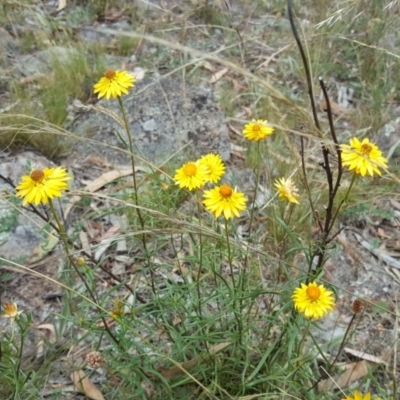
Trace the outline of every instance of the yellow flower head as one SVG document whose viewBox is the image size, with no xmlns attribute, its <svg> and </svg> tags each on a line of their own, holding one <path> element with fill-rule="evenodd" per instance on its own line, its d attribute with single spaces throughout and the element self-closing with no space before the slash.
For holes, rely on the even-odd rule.
<svg viewBox="0 0 400 400">
<path fill-rule="evenodd" d="M 46 204 L 51 199 L 55 197 L 61 197 L 62 195 L 61 191 L 68 189 L 67 181 L 71 179 L 64 168 L 60 167 L 53 168 L 46 168 L 43 170 L 33 170 L 29 176 L 23 176 L 20 184 L 16 188 L 17 192 L 15 196 L 23 198 L 23 205 L 34 203 L 35 204 Z"/>
<path fill-rule="evenodd" d="M 17 319 L 18 317 L 23 311 L 18 311 L 18 308 L 16 303 L 6 303 L 3 307 L 3 317 L 9 318 L 13 321 Z"/>
<path fill-rule="evenodd" d="M 371 400 L 371 394 L 369 391 L 364 397 L 360 392 L 356 391 L 354 393 L 354 397 L 348 396 L 347 395 L 345 399 L 341 399 L 344 400 Z M 372 400 L 380 400 L 380 398 L 375 398 Z"/>
<path fill-rule="evenodd" d="M 213 183 L 217 183 L 225 172 L 225 166 L 221 157 L 217 154 L 209 154 L 202 156 L 199 160 L 200 164 L 205 166 L 207 171 L 207 181 Z"/>
<path fill-rule="evenodd" d="M 184 165 L 179 169 L 177 169 L 174 178 L 175 183 L 178 184 L 180 188 L 186 188 L 190 190 L 201 188 L 206 183 L 208 174 L 206 167 L 198 161 L 194 162 L 189 162 Z"/>
<path fill-rule="evenodd" d="M 246 209 L 246 202 L 247 200 L 243 193 L 239 192 L 236 192 L 236 190 L 231 188 L 227 183 L 209 190 L 204 191 L 204 199 L 203 203 L 208 211 L 212 212 L 216 216 L 214 217 L 219 217 L 223 213 L 226 219 L 232 218 L 235 216 L 240 216 L 239 212 Z"/>
<path fill-rule="evenodd" d="M 279 198 L 286 200 L 293 203 L 299 204 L 298 200 L 299 196 L 297 187 L 293 183 L 290 178 L 286 180 L 285 178 L 281 178 L 276 180 L 274 184 L 279 194 Z"/>
<path fill-rule="evenodd" d="M 361 143 L 356 137 L 350 139 L 350 145 L 341 145 L 342 153 L 341 157 L 343 166 L 349 167 L 349 170 L 354 170 L 356 174 L 364 176 L 368 173 L 371 177 L 374 173 L 381 175 L 379 168 L 387 168 L 387 159 L 383 157 L 381 152 L 376 144 L 370 142 L 368 138 L 364 138 Z"/>
<path fill-rule="evenodd" d="M 274 132 L 274 128 L 273 127 L 268 125 L 266 120 L 255 120 L 253 119 L 252 121 L 244 126 L 243 133 L 245 137 L 249 140 L 254 141 L 259 141 L 264 139 L 269 136 Z"/>
<path fill-rule="evenodd" d="M 128 94 L 130 89 L 134 87 L 134 84 L 136 80 L 134 76 L 130 74 L 125 71 L 111 70 L 107 70 L 104 75 L 94 86 L 94 93 L 98 93 L 98 98 L 105 97 L 108 101 L 110 97 L 115 98 L 122 96 L 122 94 Z"/>
<path fill-rule="evenodd" d="M 333 309 L 335 302 L 333 292 L 328 290 L 322 285 L 318 286 L 316 282 L 312 282 L 306 285 L 302 283 L 300 288 L 296 288 L 292 296 L 295 308 L 302 313 L 308 318 L 319 319 Z"/>
</svg>

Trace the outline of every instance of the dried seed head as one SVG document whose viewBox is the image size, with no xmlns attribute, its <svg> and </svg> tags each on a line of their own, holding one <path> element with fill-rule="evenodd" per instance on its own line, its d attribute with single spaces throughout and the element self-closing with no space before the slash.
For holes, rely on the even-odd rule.
<svg viewBox="0 0 400 400">
<path fill-rule="evenodd" d="M 358 314 L 362 312 L 364 308 L 364 303 L 361 299 L 357 299 L 353 301 L 352 309 L 354 314 Z"/>
<path fill-rule="evenodd" d="M 376 327 L 377 334 L 380 335 L 383 333 L 385 329 L 384 329 L 383 325 L 379 323 Z"/>
<path fill-rule="evenodd" d="M 100 352 L 96 351 L 95 351 L 88 353 L 86 357 L 86 363 L 92 368 L 98 368 L 103 365 L 105 361 Z"/>
</svg>

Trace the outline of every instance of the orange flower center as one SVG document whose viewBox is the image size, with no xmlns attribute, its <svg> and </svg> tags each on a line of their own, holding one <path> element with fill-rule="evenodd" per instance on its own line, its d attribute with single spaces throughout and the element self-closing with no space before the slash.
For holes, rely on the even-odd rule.
<svg viewBox="0 0 400 400">
<path fill-rule="evenodd" d="M 197 174 L 197 168 L 195 164 L 193 163 L 188 163 L 190 164 L 186 164 L 183 168 L 183 171 L 185 175 L 191 177 Z"/>
<path fill-rule="evenodd" d="M 362 143 L 361 149 L 361 153 L 365 155 L 371 154 L 369 153 L 371 152 L 373 148 L 370 144 L 364 143 L 363 145 Z"/>
<path fill-rule="evenodd" d="M 16 315 L 17 313 L 17 309 L 15 305 L 11 303 L 7 303 L 6 305 L 5 303 L 4 310 L 5 314 L 11 317 Z"/>
<path fill-rule="evenodd" d="M 309 286 L 306 291 L 308 297 L 311 301 L 315 301 L 318 300 L 321 294 L 321 293 L 320 289 L 316 286 Z"/>
<path fill-rule="evenodd" d="M 41 183 L 43 180 L 45 176 L 44 172 L 41 170 L 35 170 L 31 172 L 30 177 L 35 183 Z"/>
<path fill-rule="evenodd" d="M 258 125 L 253 125 L 253 132 L 259 132 L 261 129 L 262 128 Z"/>
<path fill-rule="evenodd" d="M 231 196 L 233 192 L 232 188 L 228 185 L 227 184 L 223 184 L 220 188 L 219 192 L 220 194 L 223 198 L 227 198 L 231 197 Z"/>
<path fill-rule="evenodd" d="M 104 74 L 105 77 L 110 80 L 114 78 L 116 74 L 117 73 L 113 70 L 106 70 L 106 72 Z"/>
</svg>

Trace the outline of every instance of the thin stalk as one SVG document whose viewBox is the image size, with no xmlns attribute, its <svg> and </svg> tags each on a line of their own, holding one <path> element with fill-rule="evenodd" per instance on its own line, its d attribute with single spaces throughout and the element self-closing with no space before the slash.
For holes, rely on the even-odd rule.
<svg viewBox="0 0 400 400">
<path fill-rule="evenodd" d="M 233 271 L 232 258 L 230 243 L 229 237 L 229 233 L 227 220 L 224 216 L 225 230 L 226 238 L 228 254 L 228 261 L 230 269 L 231 277 L 233 288 L 234 290 L 235 288 L 235 283 Z"/>
<path fill-rule="evenodd" d="M 250 219 L 248 231 L 250 238 L 254 218 L 255 208 L 255 204 L 257 197 L 260 177 L 261 163 L 261 155 L 260 140 L 257 143 L 257 154 L 256 159 L 255 176 L 256 174 L 255 183 L 255 187 L 253 197 L 253 205 L 250 212 Z M 250 273 L 250 266 L 248 261 L 249 255 L 249 251 L 247 251 L 245 257 L 243 265 L 244 265 L 243 270 L 243 274 L 241 278 L 241 284 L 240 286 L 243 293 L 244 290 L 248 268 Z M 242 298 L 240 301 L 240 309 L 242 309 Z"/>
<path fill-rule="evenodd" d="M 258 141 L 257 144 L 257 151 L 255 173 L 256 176 L 255 181 L 255 186 L 253 198 L 253 206 L 250 213 L 250 218 L 249 227 L 248 232 L 249 230 L 249 235 L 250 237 L 253 221 L 254 216 L 255 204 L 256 200 L 258 191 L 260 174 L 261 156 L 260 141 Z"/>
<path fill-rule="evenodd" d="M 348 201 L 348 197 L 351 191 L 355 181 L 356 175 L 356 173 L 354 173 L 350 184 L 348 188 L 344 198 L 340 203 L 332 219 L 332 222 L 329 228 L 329 230 L 331 230 L 339 212 L 343 204 L 347 202 Z"/>
<path fill-rule="evenodd" d="M 343 339 L 341 343 L 338 351 L 335 358 L 334 359 L 330 364 L 328 370 L 330 372 L 336 362 L 342 351 L 345 345 L 347 338 L 348 335 L 350 331 L 350 329 L 353 324 L 357 314 L 353 314 L 353 315 L 344 335 Z"/>
<path fill-rule="evenodd" d="M 200 227 L 199 232 L 199 263 L 198 272 L 196 278 L 197 299 L 198 303 L 197 308 L 198 306 L 198 312 L 200 317 L 202 316 L 201 303 L 200 275 L 201 273 L 203 262 L 203 239 L 201 231 L 201 227 L 202 223 L 201 218 L 202 209 L 201 204 L 201 200 L 199 195 L 199 191 L 197 189 L 196 194 L 196 199 L 198 210 L 198 219 Z"/>
<path fill-rule="evenodd" d="M 298 348 L 298 352 L 300 355 L 301 351 L 301 348 L 305 340 L 305 339 L 308 335 L 310 328 L 311 323 L 310 320 L 308 320 L 306 329 L 305 330 L 303 334 L 302 338 L 299 343 Z"/>
<path fill-rule="evenodd" d="M 25 334 L 24 330 L 17 318 L 17 320 L 16 321 L 20 329 L 21 341 L 19 350 L 18 355 L 18 360 L 15 372 L 15 379 L 16 389 L 14 392 L 13 396 L 13 400 L 15 400 L 17 397 L 19 385 L 18 379 L 19 377 L 21 365 L 22 361 L 24 344 Z"/>
<path fill-rule="evenodd" d="M 150 259 L 150 255 L 147 248 L 147 245 L 144 220 L 139 207 L 139 203 L 137 185 L 135 166 L 135 159 L 133 149 L 133 143 L 132 136 L 130 132 L 129 125 L 127 119 L 126 114 L 121 97 L 118 95 L 118 100 L 121 112 L 123 117 L 124 125 L 127 134 L 129 151 L 130 151 L 130 157 L 131 161 L 133 178 L 134 188 L 134 199 L 137 213 L 138 217 L 142 230 L 142 240 L 143 246 L 146 256 L 146 258 L 151 277 L 151 286 L 153 294 L 156 294 L 155 281 L 154 271 L 152 267 Z"/>
<path fill-rule="evenodd" d="M 237 294 L 233 270 L 232 257 L 230 242 L 229 237 L 228 222 L 226 218 L 224 216 L 225 229 L 227 246 L 228 254 L 228 261 L 230 269 L 232 283 L 233 289 L 233 306 L 235 318 L 237 322 L 238 326 L 239 334 L 239 342 L 241 342 L 242 338 L 242 324 L 240 316 L 240 310 L 236 310 L 236 303 L 237 305 L 236 298 Z M 222 270 L 221 272 L 221 277 L 222 275 Z M 242 295 L 239 296 L 242 297 Z"/>
<path fill-rule="evenodd" d="M 80 271 L 73 258 L 69 250 L 68 237 L 65 230 L 64 226 L 61 222 L 54 207 L 53 203 L 51 199 L 49 199 L 49 204 L 51 212 L 57 224 L 58 228 L 59 235 L 63 243 L 64 248 L 68 259 L 71 264 L 84 285 L 89 294 L 99 311 L 103 312 L 102 311 L 101 307 L 98 306 L 98 300 L 94 292 L 92 291 L 85 278 Z M 105 329 L 109 335 L 112 340 L 119 346 L 119 341 L 110 330 L 104 317 L 101 313 L 100 316 L 104 325 Z"/>
</svg>

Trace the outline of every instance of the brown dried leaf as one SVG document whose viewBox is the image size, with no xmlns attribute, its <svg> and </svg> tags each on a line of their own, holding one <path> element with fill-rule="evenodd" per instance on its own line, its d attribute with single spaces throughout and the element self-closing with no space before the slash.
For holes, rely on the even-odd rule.
<svg viewBox="0 0 400 400">
<path fill-rule="evenodd" d="M 251 118 L 253 114 L 252 109 L 249 107 L 243 106 L 242 109 L 246 112 L 247 116 L 247 118 Z"/>
<path fill-rule="evenodd" d="M 120 229 L 121 228 L 119 224 L 114 224 L 116 225 L 112 225 L 99 239 L 100 241 L 111 238 L 112 237 L 117 233 Z"/>
<path fill-rule="evenodd" d="M 347 114 L 350 112 L 348 109 L 346 109 L 337 103 L 333 101 L 330 101 L 331 110 L 333 115 L 340 116 Z M 325 101 L 321 101 L 323 102 L 319 103 L 319 106 L 321 110 L 326 112 L 327 110 L 327 105 Z"/>
<path fill-rule="evenodd" d="M 56 334 L 55 329 L 53 324 L 42 324 L 37 327 L 37 328 L 42 330 L 46 330 L 46 339 L 51 343 L 56 343 Z"/>
<path fill-rule="evenodd" d="M 67 4 L 66 0 L 60 0 L 58 1 L 58 5 L 57 12 L 58 12 L 62 10 L 66 7 L 66 2 Z"/>
<path fill-rule="evenodd" d="M 246 89 L 246 86 L 245 86 L 240 83 L 235 79 L 229 76 L 225 78 L 232 83 L 234 87 L 235 91 L 244 90 Z"/>
<path fill-rule="evenodd" d="M 88 398 L 92 400 L 105 400 L 102 394 L 99 389 L 95 386 L 85 374 L 82 370 L 72 372 L 71 376 L 71 380 L 73 381 L 75 387 L 78 391 L 82 393 Z"/>
<path fill-rule="evenodd" d="M 364 360 L 375 363 L 380 364 L 388 364 L 382 359 L 377 357 L 370 354 L 366 353 L 362 351 L 358 351 L 350 348 L 344 348 L 344 350 L 345 352 L 361 359 Z"/>
<path fill-rule="evenodd" d="M 205 61 L 203 65 L 204 68 L 212 72 L 215 72 L 215 67 L 210 63 L 211 62 Z"/>
<path fill-rule="evenodd" d="M 223 69 L 213 74 L 213 75 L 209 81 L 210 83 L 214 83 L 216 82 L 228 72 L 228 68 L 223 68 Z"/>
<path fill-rule="evenodd" d="M 243 138 L 243 136 L 241 132 L 232 125 L 230 124 L 228 124 L 228 126 L 230 130 L 231 131 L 241 138 Z"/>
<path fill-rule="evenodd" d="M 92 193 L 96 191 L 107 184 L 121 177 L 127 176 L 131 174 L 132 174 L 132 168 L 126 168 L 128 169 L 118 170 L 114 170 L 106 172 L 86 186 L 84 190 L 86 190 Z"/>
<path fill-rule="evenodd" d="M 391 239 L 391 236 L 386 234 L 385 230 L 383 228 L 379 227 L 378 227 L 377 231 L 377 235 L 379 238 L 386 239 Z"/>
<path fill-rule="evenodd" d="M 183 363 L 177 365 L 172 368 L 168 369 L 161 369 L 160 371 L 163 376 L 167 379 L 171 379 L 176 376 L 184 373 L 189 370 L 208 357 L 207 353 L 206 355 L 198 357 Z M 224 342 L 210 348 L 209 351 L 209 355 L 213 355 L 217 353 L 230 345 L 230 342 Z"/>
<path fill-rule="evenodd" d="M 346 371 L 337 379 L 329 378 L 320 382 L 318 385 L 318 390 L 321 391 L 329 390 L 332 386 L 338 387 L 342 389 L 344 388 L 353 382 L 363 377 L 368 374 L 368 362 L 364 360 L 359 362 L 348 364 L 346 367 Z"/>
<path fill-rule="evenodd" d="M 109 171 L 103 174 L 90 183 L 83 189 L 91 193 L 96 191 L 107 184 L 121 177 L 127 176 L 133 173 L 131 168 L 126 169 Z M 72 208 L 74 207 L 75 203 L 81 200 L 81 196 L 76 195 L 71 197 L 67 205 L 66 206 L 64 214 L 64 219 L 68 216 Z"/>
</svg>

